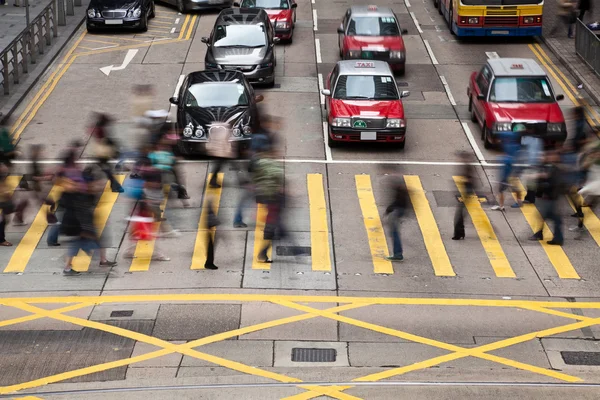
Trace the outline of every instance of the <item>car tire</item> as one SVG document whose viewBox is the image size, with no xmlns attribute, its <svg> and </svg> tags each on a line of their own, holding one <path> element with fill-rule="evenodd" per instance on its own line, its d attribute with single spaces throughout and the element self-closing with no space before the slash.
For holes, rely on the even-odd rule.
<svg viewBox="0 0 600 400">
<path fill-rule="evenodd" d="M 483 136 L 484 143 L 484 147 L 485 149 L 489 149 L 493 147 L 493 145 L 490 140 L 489 135 L 489 131 L 487 127 L 488 126 L 485 126 L 483 132 L 484 132 Z"/>
<path fill-rule="evenodd" d="M 396 143 L 395 142 L 394 147 L 396 147 L 396 148 L 401 150 L 405 148 L 406 139 L 402 142 Z"/>
<path fill-rule="evenodd" d="M 88 33 L 94 33 L 98 31 L 96 29 L 91 27 L 88 24 L 86 27 Z"/>
<path fill-rule="evenodd" d="M 438 0 L 438 13 L 441 15 L 443 15 L 442 9 L 441 0 Z"/>
<path fill-rule="evenodd" d="M 140 31 L 142 32 L 146 32 L 148 29 L 148 14 L 146 13 L 145 12 L 142 18 L 142 21 L 140 25 Z"/>
<path fill-rule="evenodd" d="M 473 106 L 472 98 L 470 98 L 469 103 L 469 108 L 468 108 L 470 112 L 470 118 L 472 122 L 478 122 L 477 117 L 475 113 L 475 110 Z"/>
<path fill-rule="evenodd" d="M 453 15 L 454 11 L 452 6 L 450 6 L 449 13 L 449 25 L 450 31 L 452 35 L 455 35 L 455 33 L 453 29 Z"/>
<path fill-rule="evenodd" d="M 434 0 L 433 3 L 435 8 L 439 7 L 439 0 Z"/>
<path fill-rule="evenodd" d="M 177 142 L 177 153 L 182 156 L 189 156 L 191 153 L 189 146 L 184 142 L 180 140 L 178 141 Z"/>
<path fill-rule="evenodd" d="M 272 81 L 266 84 L 266 87 L 269 88 L 273 88 L 275 85 L 275 77 L 273 77 Z"/>
<path fill-rule="evenodd" d="M 328 131 L 327 138 L 327 144 L 329 148 L 334 148 L 339 147 L 340 143 L 332 139 Z"/>
<path fill-rule="evenodd" d="M 405 74 L 405 65 L 403 65 L 402 68 L 396 71 L 395 70 L 395 75 L 400 76 L 404 76 Z"/>
<path fill-rule="evenodd" d="M 184 14 L 186 13 L 186 8 L 184 3 L 183 0 L 177 0 L 177 9 L 179 13 Z"/>
<path fill-rule="evenodd" d="M 150 13 L 149 18 L 155 18 L 155 5 L 153 0 L 151 3 L 151 9 Z"/>
</svg>

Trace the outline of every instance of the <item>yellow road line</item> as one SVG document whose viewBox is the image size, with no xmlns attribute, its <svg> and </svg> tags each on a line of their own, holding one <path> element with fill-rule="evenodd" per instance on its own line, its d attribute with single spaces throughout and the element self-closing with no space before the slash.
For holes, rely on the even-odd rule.
<svg viewBox="0 0 600 400">
<path fill-rule="evenodd" d="M 47 226 L 47 220 L 46 215 L 49 206 L 43 205 L 38 212 L 31 225 L 19 243 L 4 271 L 4 273 L 19 273 L 24 271 Z M 56 201 L 57 201 L 63 189 L 54 185 L 47 197 Z"/>
<path fill-rule="evenodd" d="M 143 43 L 144 41 L 140 39 L 133 39 L 120 36 L 109 36 L 99 35 L 94 34 L 90 36 L 96 38 L 96 37 L 107 38 L 115 40 L 120 40 L 137 42 L 141 42 Z M 117 43 L 113 43 L 111 44 L 115 44 Z"/>
<path fill-rule="evenodd" d="M 12 195 L 12 194 L 18 186 L 22 178 L 22 176 L 18 175 L 8 175 L 6 179 L 6 184 L 9 190 L 9 194 Z"/>
<path fill-rule="evenodd" d="M 185 34 L 187 25 L 190 19 L 190 14 L 186 15 L 181 27 L 180 32 L 178 39 L 180 40 L 183 39 Z"/>
<path fill-rule="evenodd" d="M 194 270 L 203 269 L 206 262 L 207 250 L 206 246 L 207 242 L 207 236 L 209 229 L 207 229 L 208 207 L 210 201 L 212 201 L 213 210 L 217 215 L 219 211 L 222 188 L 211 188 L 209 184 L 213 174 L 212 173 L 208 175 L 206 182 L 201 214 L 199 220 L 195 244 L 190 269 Z M 223 172 L 217 175 L 217 182 L 221 185 L 223 184 L 224 176 Z M 216 227 L 210 228 L 210 233 L 214 242 L 216 231 Z"/>
<path fill-rule="evenodd" d="M 545 241 L 553 239 L 553 235 L 547 224 L 543 221 L 543 234 L 544 240 L 538 241 L 544 250 L 548 258 L 561 279 L 580 279 L 580 277 L 574 268 L 566 254 L 561 246 L 550 245 Z M 521 210 L 524 216 L 534 233 L 536 233 L 542 221 L 541 215 L 534 204 L 522 204 Z M 515 186 L 522 198 L 526 192 L 521 182 L 516 179 Z M 513 192 L 513 198 L 517 201 L 517 196 Z"/>
<path fill-rule="evenodd" d="M 582 207 L 582 210 L 584 217 L 583 223 L 589 233 L 593 238 L 596 242 L 599 247 L 600 245 L 600 220 L 595 214 L 589 207 Z M 568 196 L 567 197 L 572 209 L 576 211 L 575 205 L 572 202 Z M 579 200 L 582 201 L 581 196 L 579 196 Z"/>
<path fill-rule="evenodd" d="M 312 270 L 317 271 L 331 271 L 331 257 L 327 216 L 327 209 L 323 184 L 323 174 L 308 174 L 307 181 L 310 215 L 311 248 Z"/>
<path fill-rule="evenodd" d="M 191 20 L 188 31 L 186 36 L 186 40 L 189 40 L 191 37 L 193 30 L 195 26 L 196 18 L 197 20 L 197 15 L 194 15 Z"/>
<path fill-rule="evenodd" d="M 433 266 L 434 270 L 436 276 L 455 276 L 455 274 L 444 245 L 434 216 L 419 177 L 414 175 L 408 175 L 404 177 L 416 217 L 422 233 L 425 245 Z"/>
<path fill-rule="evenodd" d="M 578 315 L 550 309 L 541 307 L 533 306 L 524 306 L 519 308 L 535 311 L 565 318 L 569 318 L 574 319 L 580 321 L 584 321 L 594 319 L 592 318 Z"/>
<path fill-rule="evenodd" d="M 156 238 L 149 240 L 138 240 L 134 254 L 134 258 L 129 269 L 130 272 L 140 272 L 149 270 L 150 264 L 151 263 L 155 246 Z M 161 204 L 161 218 L 164 214 L 168 200 L 168 194 L 169 188 Z M 157 235 L 160 231 L 161 222 L 155 222 L 153 230 Z"/>
<path fill-rule="evenodd" d="M 160 25 L 169 26 L 174 26 L 174 25 L 173 21 L 169 22 L 156 21 L 156 19 L 154 22 L 153 20 L 151 25 L 156 25 L 156 24 Z"/>
<path fill-rule="evenodd" d="M 0 327 L 4 327 L 21 323 L 28 322 L 38 319 L 45 318 L 45 316 L 37 314 L 33 314 L 25 316 L 8 320 L 0 321 Z M 93 304 L 85 303 L 79 303 L 53 310 L 54 311 L 60 313 L 66 313 L 72 311 L 90 306 L 93 306 Z"/>
<path fill-rule="evenodd" d="M 170 31 L 168 30 L 150 30 L 150 29 L 146 32 L 149 32 L 151 35 L 156 33 L 160 34 L 161 37 L 167 37 L 164 35 L 169 35 L 170 33 Z"/>
<path fill-rule="evenodd" d="M 117 42 L 112 42 L 96 40 L 91 39 L 87 38 L 85 38 L 84 41 L 87 42 L 99 43 L 104 44 L 115 45 L 119 45 L 119 43 Z"/>
<path fill-rule="evenodd" d="M 266 246 L 267 242 L 264 238 L 264 232 L 265 224 L 268 212 L 267 211 L 267 206 L 262 204 L 258 204 L 257 207 L 254 240 L 253 252 L 252 269 L 270 270 L 270 263 L 258 262 L 258 257 L 261 250 Z M 272 245 L 267 254 L 268 258 L 272 259 Z"/>
<path fill-rule="evenodd" d="M 488 257 L 497 277 L 504 277 L 515 278 L 516 276 L 500 244 L 493 228 L 477 197 L 465 192 L 460 176 L 454 176 L 453 178 L 461 194 L 462 199 L 469 214 L 485 251 Z"/>
<path fill-rule="evenodd" d="M 108 181 L 96 207 L 95 212 L 95 224 L 98 230 L 99 238 L 102 234 L 114 205 L 120 193 L 112 192 L 110 181 Z M 87 254 L 80 249 L 77 256 L 72 259 L 72 269 L 73 269 L 79 272 L 83 272 L 88 271 L 91 260 L 91 256 Z M 116 175 L 115 177 L 121 185 L 125 179 L 125 175 Z"/>
<path fill-rule="evenodd" d="M 393 274 L 394 272 L 391 262 L 385 259 L 389 254 L 385 235 L 373 193 L 370 177 L 369 175 L 355 175 L 355 180 L 357 192 L 369 243 L 375 273 L 386 274 Z"/>
</svg>

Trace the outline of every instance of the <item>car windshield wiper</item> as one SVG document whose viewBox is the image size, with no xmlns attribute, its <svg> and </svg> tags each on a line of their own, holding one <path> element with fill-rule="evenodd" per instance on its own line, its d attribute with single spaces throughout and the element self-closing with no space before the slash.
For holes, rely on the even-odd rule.
<svg viewBox="0 0 600 400">
<path fill-rule="evenodd" d="M 347 100 L 356 99 L 372 99 L 372 97 L 366 96 L 348 96 L 344 98 Z"/>
</svg>

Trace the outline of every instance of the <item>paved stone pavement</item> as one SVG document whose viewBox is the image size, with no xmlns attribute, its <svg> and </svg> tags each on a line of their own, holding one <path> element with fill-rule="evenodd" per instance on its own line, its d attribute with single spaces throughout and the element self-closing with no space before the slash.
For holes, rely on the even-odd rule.
<svg viewBox="0 0 600 400">
<path fill-rule="evenodd" d="M 4 50 L 26 27 L 26 18 L 25 20 L 26 9 L 22 5 L 25 1 L 16 0 L 21 2 L 21 6 L 15 6 L 15 0 L 11 0 L 7 0 L 5 5 L 0 7 L 0 51 Z M 30 20 L 32 20 L 41 14 L 42 10 L 50 3 L 50 0 L 30 0 Z"/>
</svg>

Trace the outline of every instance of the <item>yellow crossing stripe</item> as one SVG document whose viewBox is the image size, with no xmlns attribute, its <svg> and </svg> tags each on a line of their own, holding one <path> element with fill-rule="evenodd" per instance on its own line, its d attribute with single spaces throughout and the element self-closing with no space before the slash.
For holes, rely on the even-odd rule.
<svg viewBox="0 0 600 400">
<path fill-rule="evenodd" d="M 373 193 L 370 176 L 368 175 L 355 175 L 356 186 L 364 223 L 366 229 L 374 267 L 374 272 L 382 274 L 393 274 L 394 272 L 391 262 L 385 259 L 389 254 L 385 235 Z"/>
<path fill-rule="evenodd" d="M 317 271 L 331 271 L 331 256 L 329 238 L 329 232 L 327 218 L 327 210 L 323 182 L 323 176 L 320 174 L 308 174 L 307 180 L 310 214 L 311 248 L 312 270 Z"/>
<path fill-rule="evenodd" d="M 209 234 L 209 228 L 207 230 L 208 206 L 211 200 L 212 202 L 213 211 L 217 214 L 219 209 L 222 190 L 222 188 L 211 188 L 209 183 L 212 178 L 212 174 L 209 174 L 206 181 L 204 198 L 203 200 L 202 209 L 199 221 L 195 244 L 190 269 L 194 270 L 203 269 L 206 261 L 207 251 L 207 234 Z M 224 179 L 224 174 L 220 172 L 217 176 L 217 181 L 222 187 Z M 212 227 L 210 231 L 213 241 L 215 240 L 216 227 Z"/>
<path fill-rule="evenodd" d="M 541 224 L 543 223 L 543 234 L 544 240 L 539 241 L 551 263 L 561 279 L 580 279 L 580 278 L 561 246 L 549 245 L 545 242 L 552 239 L 553 235 L 548 226 L 542 219 L 541 215 L 534 204 L 523 204 L 520 209 L 531 228 L 534 233 L 538 231 Z M 526 191 L 519 179 L 515 181 L 515 186 L 520 193 L 522 199 Z M 513 193 L 513 197 L 516 201 L 518 197 Z"/>
<path fill-rule="evenodd" d="M 585 227 L 590 234 L 600 247 L 600 220 L 593 212 L 589 207 L 582 207 L 582 211 L 584 215 L 584 220 L 583 222 Z M 571 201 L 567 196 L 569 203 L 574 211 L 576 211 L 575 205 Z M 579 197 L 579 201 L 583 201 L 580 195 Z"/>
<path fill-rule="evenodd" d="M 497 277 L 502 277 L 515 278 L 516 276 L 500 244 L 493 228 L 477 197 L 465 192 L 461 177 L 455 176 L 453 178 L 461 194 L 464 203 L 483 246 Z"/>
<path fill-rule="evenodd" d="M 425 245 L 433 266 L 434 270 L 436 276 L 456 276 L 451 264 L 443 242 L 434 216 L 419 177 L 412 175 L 408 175 L 404 177 L 416 217 L 422 233 Z"/>
<path fill-rule="evenodd" d="M 258 261 L 258 256 L 261 250 L 266 246 L 267 242 L 264 238 L 264 231 L 267 215 L 267 207 L 262 204 L 258 204 L 257 208 L 254 241 L 253 254 L 252 269 L 270 270 L 270 264 L 261 262 Z M 267 251 L 267 256 L 272 259 L 272 247 Z"/>
<path fill-rule="evenodd" d="M 33 222 L 19 243 L 4 271 L 4 273 L 20 273 L 24 271 L 32 255 L 44 233 L 47 226 L 47 218 L 46 216 L 49 206 L 42 206 L 38 212 Z M 62 193 L 62 188 L 55 185 L 48 194 L 48 198 L 57 201 Z"/>
<path fill-rule="evenodd" d="M 101 236 L 105 227 L 113 207 L 117 200 L 119 193 L 112 191 L 110 181 L 108 181 L 96 207 L 95 212 L 95 222 L 98 232 L 98 237 Z M 91 256 L 86 254 L 83 250 L 79 250 L 77 256 L 73 258 L 72 265 L 72 269 L 81 272 L 88 271 L 91 260 Z M 125 179 L 125 175 L 115 175 L 115 177 L 121 185 Z"/>
</svg>

